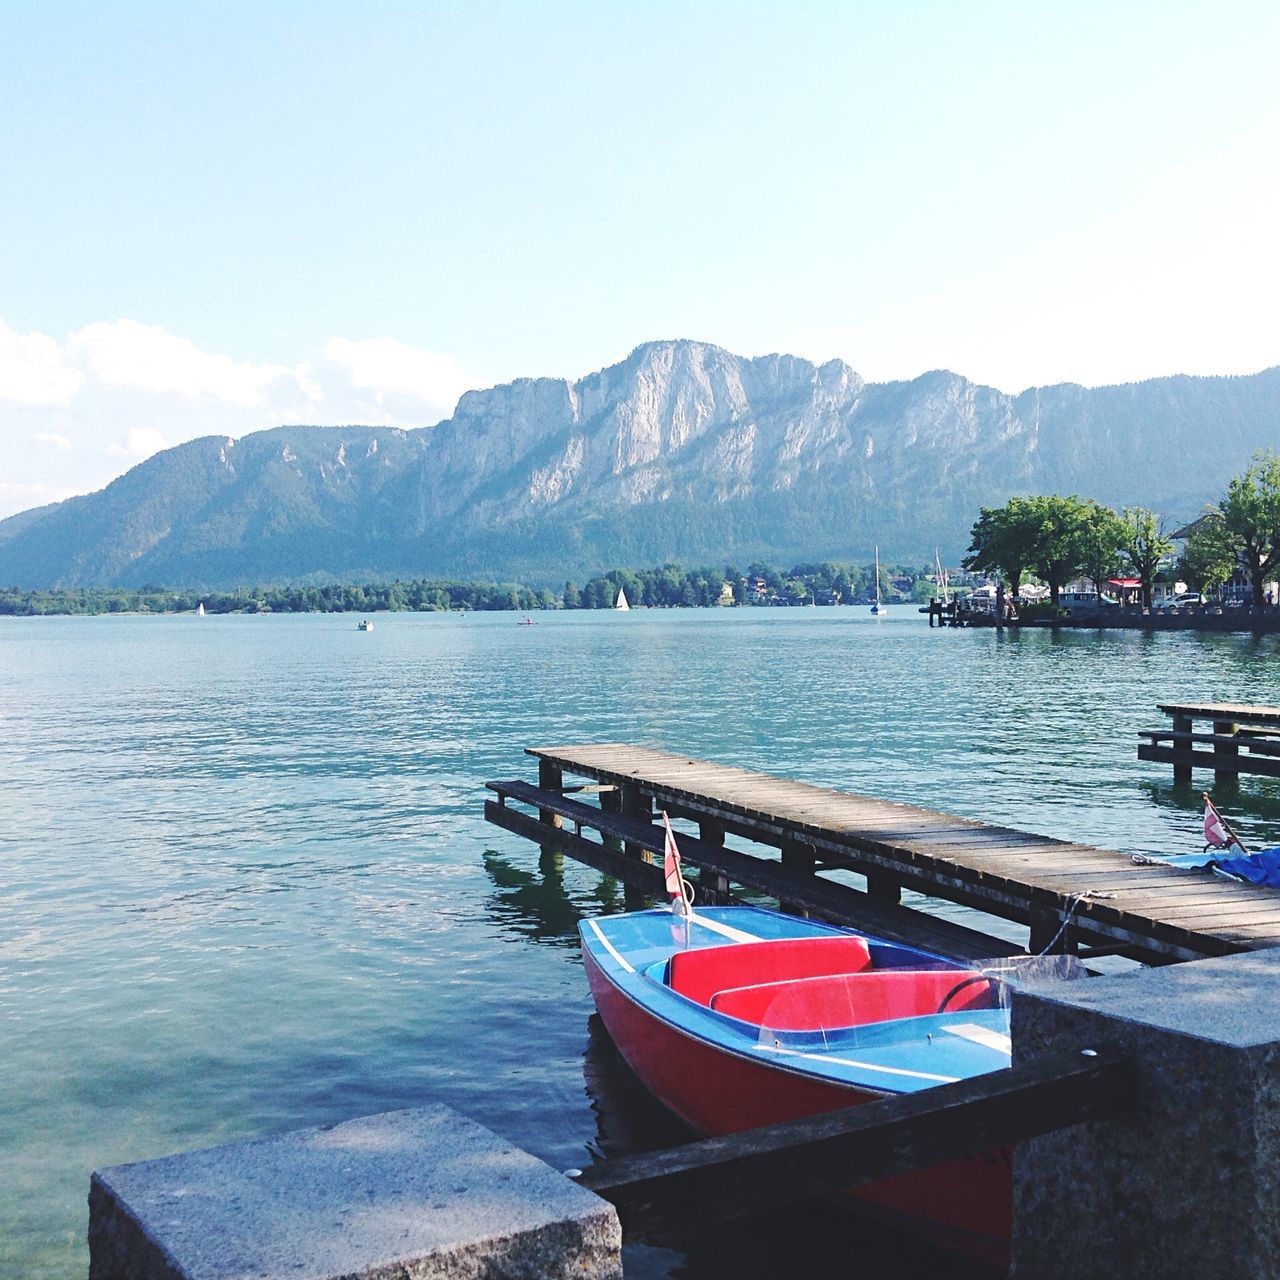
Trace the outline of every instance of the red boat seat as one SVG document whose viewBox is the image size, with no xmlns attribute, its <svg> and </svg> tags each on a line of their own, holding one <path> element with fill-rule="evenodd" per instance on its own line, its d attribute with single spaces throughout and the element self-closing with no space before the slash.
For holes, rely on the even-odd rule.
<svg viewBox="0 0 1280 1280">
<path fill-rule="evenodd" d="M 777 1030 L 798 1031 L 857 1026 L 936 1013 L 948 995 L 946 1013 L 993 1006 L 994 987 L 975 970 L 894 971 L 888 970 L 755 984 L 717 991 L 710 1000 L 712 1010 L 757 1025 L 766 1025 Z"/>
<path fill-rule="evenodd" d="M 701 1004 L 709 1005 L 713 995 L 726 989 L 826 975 L 856 973 L 868 967 L 872 961 L 867 941 L 858 936 L 834 936 L 784 939 L 687 950 L 675 953 L 669 962 L 668 983 L 672 989 Z"/>
</svg>

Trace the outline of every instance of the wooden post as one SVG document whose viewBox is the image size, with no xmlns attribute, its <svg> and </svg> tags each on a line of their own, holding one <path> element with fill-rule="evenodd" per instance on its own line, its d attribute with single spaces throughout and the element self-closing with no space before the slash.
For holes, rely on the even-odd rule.
<svg viewBox="0 0 1280 1280">
<path fill-rule="evenodd" d="M 563 774 L 560 768 L 546 759 L 539 759 L 539 787 L 544 790 L 561 792 L 563 787 Z M 554 870 L 561 869 L 561 856 L 549 846 L 542 846 L 541 851 L 541 860 L 543 864 L 550 862 Z M 561 816 L 548 810 L 539 809 L 539 818 L 541 822 L 553 828 L 562 828 L 563 821 Z M 544 864 L 544 871 L 548 869 Z"/>
<path fill-rule="evenodd" d="M 622 788 L 621 810 L 624 815 L 637 818 L 643 818 L 651 821 L 653 816 L 653 806 L 651 798 L 640 791 L 638 787 L 626 783 Z M 642 861 L 653 863 L 657 860 L 652 853 L 639 845 L 628 842 L 623 847 L 630 856 L 638 856 Z"/>
<path fill-rule="evenodd" d="M 1215 768 L 1215 781 L 1219 783 L 1226 781 L 1239 782 L 1239 748 L 1236 743 L 1225 744 L 1214 742 Z M 1237 736 L 1239 727 L 1236 722 L 1223 720 L 1213 722 L 1214 735 Z"/>
<path fill-rule="evenodd" d="M 611 813 L 620 813 L 622 809 L 622 800 L 621 791 L 617 789 L 599 792 L 599 801 L 602 810 Z M 601 832 L 601 838 L 605 847 L 622 853 L 624 849 L 623 841 L 619 837 Z"/>
<path fill-rule="evenodd" d="M 995 606 L 995 624 L 998 629 L 1003 629 L 1005 622 L 1005 591 L 1003 581 L 997 583 Z"/>
<path fill-rule="evenodd" d="M 886 871 L 867 871 L 866 876 L 868 896 L 874 900 L 889 905 L 901 905 L 901 884 L 895 875 Z"/>
<path fill-rule="evenodd" d="M 781 854 L 782 866 L 794 874 L 813 876 L 816 862 L 816 851 L 813 845 L 801 842 L 787 842 L 782 845 Z M 799 904 L 779 899 L 780 909 L 791 914 L 807 918 L 810 913 L 808 909 Z"/>
<path fill-rule="evenodd" d="M 722 902 L 728 897 L 730 890 L 730 883 L 727 876 L 704 867 L 700 869 L 698 883 L 698 896 L 704 905 Z M 701 819 L 698 824 L 700 838 L 703 842 L 722 847 L 725 842 L 725 832 L 722 824 L 712 819 Z"/>
<path fill-rule="evenodd" d="M 632 784 L 624 784 L 620 791 L 620 802 L 621 812 L 627 816 L 651 819 L 653 812 L 651 799 Z M 624 842 L 624 852 L 629 856 L 647 864 L 655 861 L 654 855 L 640 846 L 631 842 Z M 644 895 L 629 884 L 624 891 L 624 903 L 630 911 L 638 909 L 644 904 Z"/>
<path fill-rule="evenodd" d="M 1033 955 L 1044 954 L 1076 954 L 1078 942 L 1070 919 L 1065 924 L 1056 912 L 1033 908 L 1030 912 L 1030 934 L 1027 951 Z"/>
<path fill-rule="evenodd" d="M 1172 719 L 1172 727 L 1175 735 L 1187 735 L 1181 739 L 1175 736 L 1173 746 L 1175 752 L 1184 751 L 1189 755 L 1193 748 L 1190 737 L 1193 727 L 1192 719 L 1185 715 L 1175 714 Z M 1188 763 L 1180 764 L 1174 762 L 1174 782 L 1190 783 L 1192 779 L 1192 766 Z"/>
</svg>

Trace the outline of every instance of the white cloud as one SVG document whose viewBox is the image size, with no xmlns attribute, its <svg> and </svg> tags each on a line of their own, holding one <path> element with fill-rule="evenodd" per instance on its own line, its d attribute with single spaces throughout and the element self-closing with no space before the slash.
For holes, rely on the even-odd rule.
<svg viewBox="0 0 1280 1280">
<path fill-rule="evenodd" d="M 9 400 L 32 405 L 62 405 L 73 399 L 81 384 L 84 375 L 67 360 L 65 353 L 56 341 L 40 333 L 18 334 L 0 321 L 0 400 Z"/>
<path fill-rule="evenodd" d="M 162 328 L 124 319 L 114 322 L 94 322 L 72 335 L 67 348 L 102 384 L 157 393 L 172 393 L 191 399 L 207 397 L 245 406 L 264 404 L 265 392 L 275 380 L 290 376 L 290 370 L 281 365 L 241 363 L 224 356 L 201 351 L 191 340 L 172 334 Z"/>
<path fill-rule="evenodd" d="M 397 402 L 401 410 L 416 402 L 431 420 L 452 411 L 460 395 L 471 385 L 460 367 L 452 357 L 415 348 L 389 337 L 374 338 L 355 341 L 333 336 L 326 344 L 324 354 L 329 361 L 343 370 L 354 388 L 373 392 L 376 403 Z"/>
<path fill-rule="evenodd" d="M 241 436 L 284 423 L 335 424 L 362 423 L 410 428 L 432 425 L 451 413 L 460 394 L 473 385 L 451 357 L 418 349 L 386 336 L 357 340 L 335 336 L 291 365 L 240 361 L 201 349 L 191 340 L 159 327 L 125 319 L 87 324 L 61 342 L 39 333 L 17 333 L 0 322 L 0 442 L 6 446 L 5 483 L 0 484 L 0 516 L 102 487 L 126 468 L 165 448 L 205 435 Z"/>
<path fill-rule="evenodd" d="M 168 447 L 169 443 L 159 431 L 147 428 L 133 428 L 128 431 L 125 443 L 114 442 L 106 447 L 106 454 L 116 457 L 125 457 L 140 461 Z"/>
<path fill-rule="evenodd" d="M 20 511 L 57 502 L 84 492 L 83 487 L 50 485 L 41 483 L 17 483 L 0 480 L 0 519 Z"/>
</svg>

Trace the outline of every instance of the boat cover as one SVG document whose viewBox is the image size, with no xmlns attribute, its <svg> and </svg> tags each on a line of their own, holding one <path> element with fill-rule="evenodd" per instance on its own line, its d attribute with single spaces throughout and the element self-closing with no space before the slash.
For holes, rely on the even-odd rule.
<svg viewBox="0 0 1280 1280">
<path fill-rule="evenodd" d="M 1212 863 L 1214 870 L 1226 876 L 1260 887 L 1280 888 L 1280 847 L 1273 847 L 1247 856 L 1227 859 L 1215 859 Z"/>
</svg>

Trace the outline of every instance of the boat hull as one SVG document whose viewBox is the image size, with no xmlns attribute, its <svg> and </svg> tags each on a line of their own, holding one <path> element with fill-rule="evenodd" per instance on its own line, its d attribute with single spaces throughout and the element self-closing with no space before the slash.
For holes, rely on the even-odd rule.
<svg viewBox="0 0 1280 1280">
<path fill-rule="evenodd" d="M 583 960 L 597 1008 L 620 1054 L 652 1094 L 697 1133 L 715 1136 L 852 1106 L 891 1095 L 755 1061 L 664 1020 L 620 989 L 587 951 Z M 1005 1148 L 887 1179 L 847 1192 L 861 1210 L 931 1239 L 943 1247 L 1001 1268 L 1007 1267 L 1011 1216 L 1011 1155 Z"/>
</svg>

